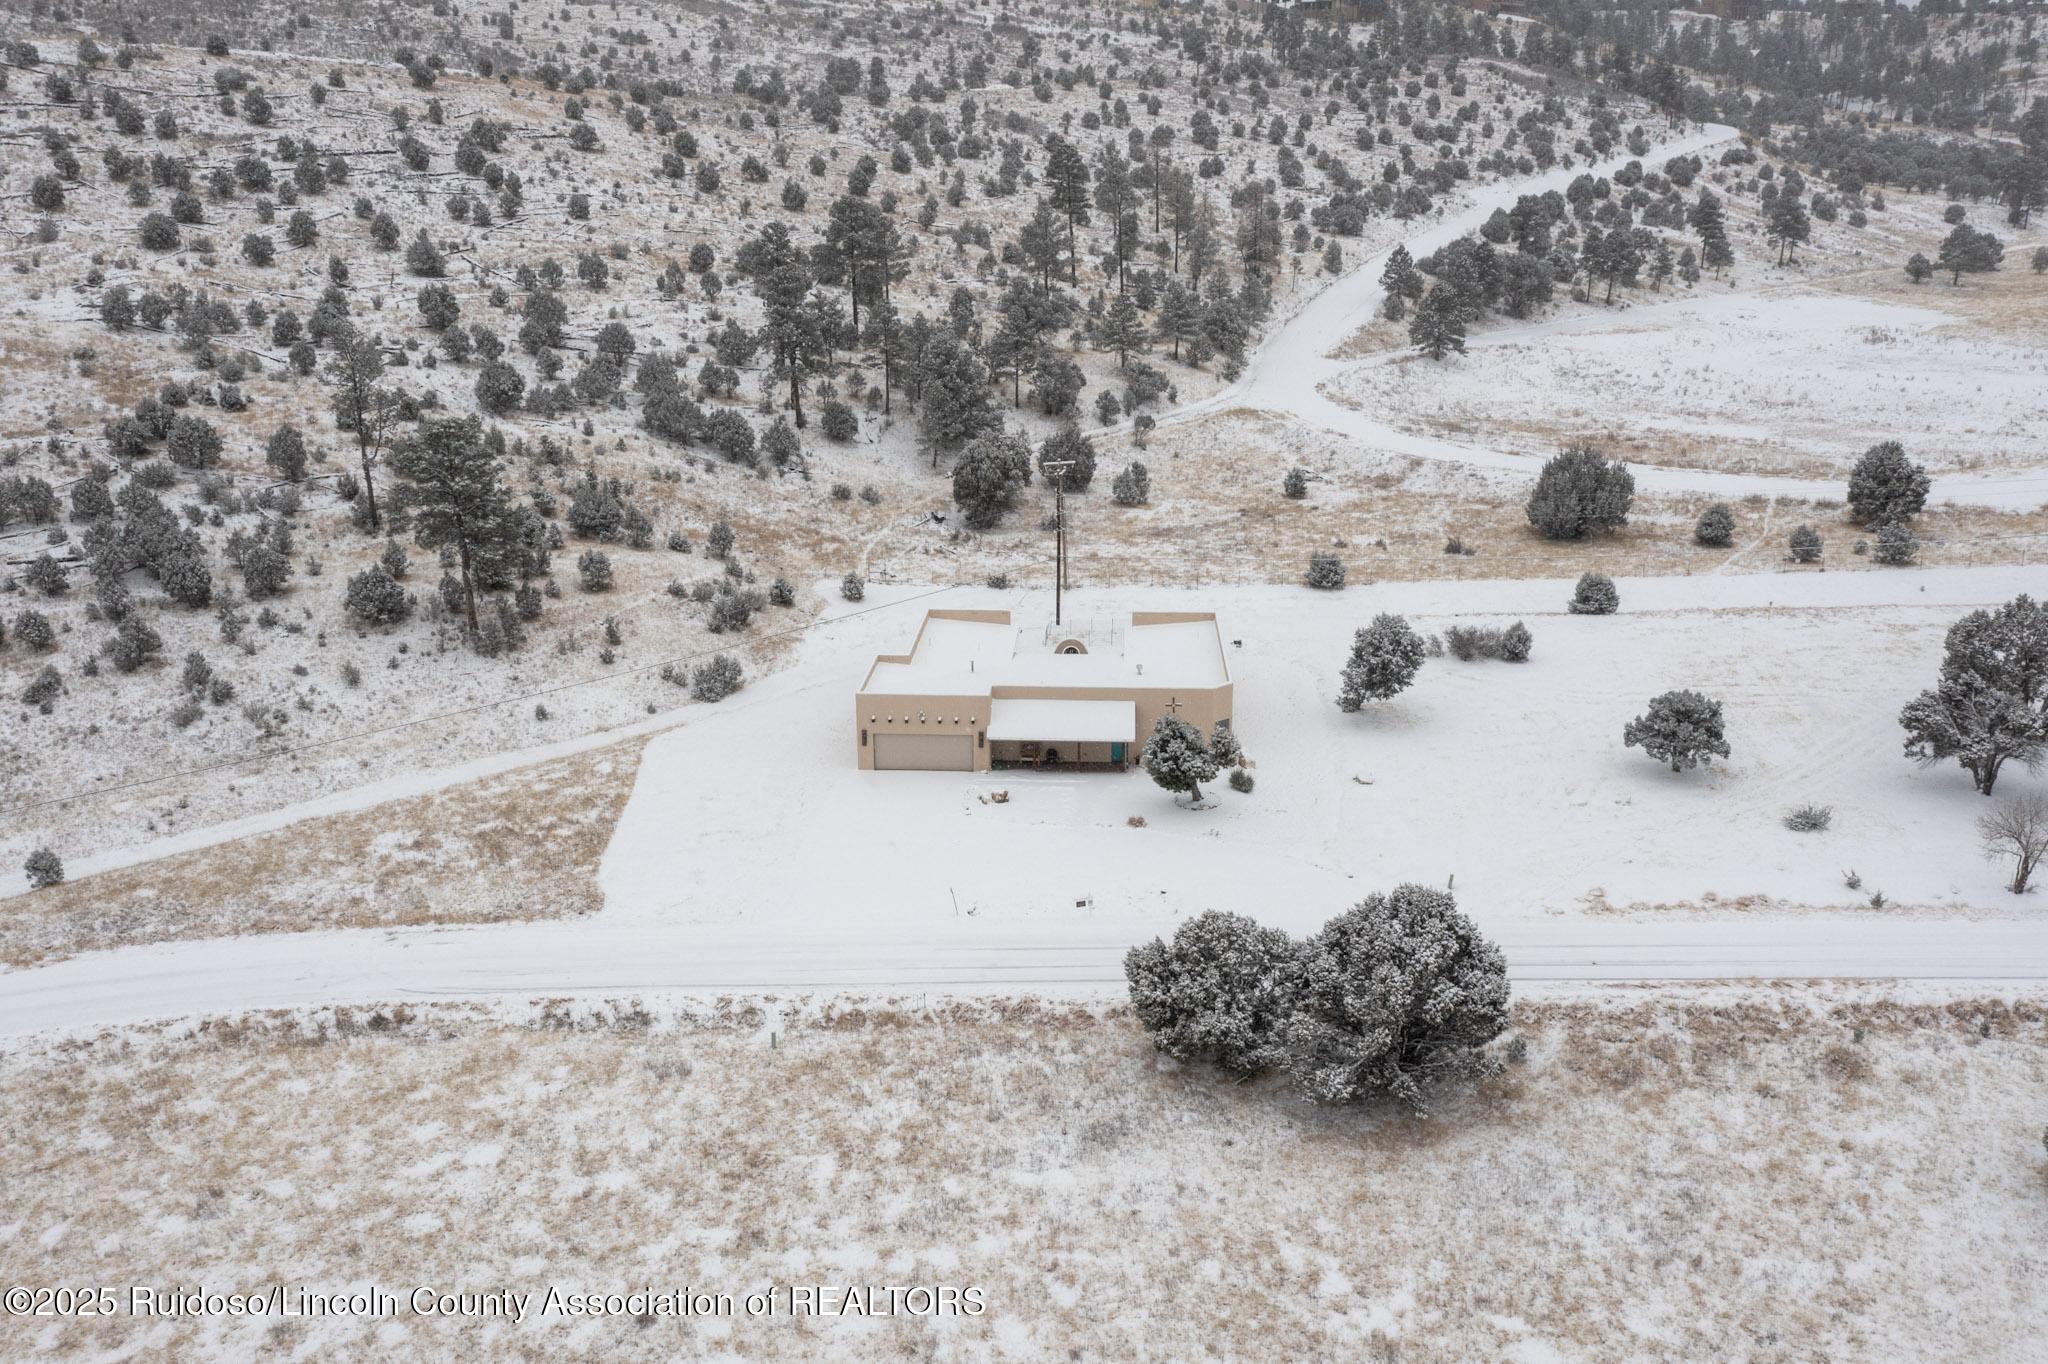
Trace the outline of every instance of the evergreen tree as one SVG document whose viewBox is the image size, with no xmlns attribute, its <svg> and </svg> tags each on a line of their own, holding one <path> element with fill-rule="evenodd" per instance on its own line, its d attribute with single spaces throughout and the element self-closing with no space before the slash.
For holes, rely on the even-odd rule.
<svg viewBox="0 0 2048 1364">
<path fill-rule="evenodd" d="M 381 350 L 371 338 L 352 331 L 338 339 L 325 376 L 333 388 L 332 402 L 337 429 L 353 432 L 357 438 L 368 529 L 376 531 L 380 526 L 373 467 L 382 450 L 387 427 L 397 410 L 397 397 L 377 384 L 385 369 Z"/>
<path fill-rule="evenodd" d="M 1939 268 L 1951 272 L 1951 286 L 1959 284 L 1961 274 L 1995 271 L 2003 260 L 2003 244 L 1994 234 L 1974 230 L 1966 224 L 1958 224 L 1944 241 L 1937 257 Z"/>
<path fill-rule="evenodd" d="M 1236 1074 L 1254 1074 L 1278 1062 L 1277 1030 L 1293 1003 L 1296 946 L 1285 932 L 1261 926 L 1248 917 L 1211 910 L 1180 923 L 1169 942 L 1160 939 L 1129 949 L 1124 964 L 1133 1010 L 1160 1052 L 1184 1061 L 1207 1059 Z"/>
<path fill-rule="evenodd" d="M 1550 540 L 1580 539 L 1593 530 L 1612 530 L 1626 524 L 1634 489 L 1633 477 L 1622 460 L 1609 461 L 1590 446 L 1571 446 L 1545 463 L 1526 508 L 1529 523 Z"/>
<path fill-rule="evenodd" d="M 1409 337 L 1422 353 L 1439 362 L 1450 352 L 1464 353 L 1466 348 L 1466 314 L 1455 290 L 1440 283 L 1424 297 L 1409 325 Z"/>
<path fill-rule="evenodd" d="M 1426 655 L 1423 642 L 1402 616 L 1384 613 L 1376 616 L 1371 624 L 1355 633 L 1352 649 L 1341 674 L 1337 703 L 1340 709 L 1350 714 L 1361 709 L 1367 700 L 1388 700 L 1410 686 Z"/>
<path fill-rule="evenodd" d="M 1922 511 L 1932 482 L 1923 466 L 1911 462 L 1898 441 L 1884 441 L 1870 447 L 1854 466 L 1849 480 L 1848 501 L 1854 519 L 1865 527 L 1905 521 Z"/>
<path fill-rule="evenodd" d="M 1199 783 L 1215 779 L 1220 769 L 1217 760 L 1204 743 L 1200 730 L 1170 714 L 1160 717 L 1141 754 L 1141 764 L 1158 786 L 1171 792 L 1188 793 L 1193 803 L 1199 804 L 1202 799 Z"/>
<path fill-rule="evenodd" d="M 1194 295 L 1178 281 L 1169 281 L 1162 298 L 1154 331 L 1155 340 L 1171 343 L 1175 361 L 1181 360 L 1181 344 L 1200 336 L 1200 306 Z"/>
<path fill-rule="evenodd" d="M 1781 267 L 1796 258 L 1796 246 L 1810 239 L 1811 221 L 1801 196 L 1788 190 L 1782 190 L 1771 202 L 1766 213 L 1766 238 L 1777 246 L 1779 253 L 1778 263 Z"/>
<path fill-rule="evenodd" d="M 929 343 L 915 382 L 924 406 L 919 419 L 921 433 L 932 450 L 935 465 L 940 452 L 954 449 L 1001 422 L 989 391 L 987 373 L 971 349 L 948 335 L 934 335 Z"/>
<path fill-rule="evenodd" d="M 1397 245 L 1389 255 L 1380 277 L 1383 294 L 1382 313 L 1390 320 L 1399 320 L 1405 315 L 1408 304 L 1423 297 L 1424 281 L 1405 245 Z"/>
<path fill-rule="evenodd" d="M 1126 368 L 1131 354 L 1143 354 L 1149 349 L 1146 330 L 1134 303 L 1128 295 L 1119 293 L 1097 330 L 1097 342 L 1103 350 L 1116 352 L 1119 369 Z"/>
<path fill-rule="evenodd" d="M 1334 919 L 1297 949 L 1294 1000 L 1279 1029 L 1284 1069 L 1305 1095 L 1318 1102 L 1341 1103 L 1386 1096 L 1422 1111 L 1428 1085 L 1484 1072 L 1489 1066 L 1482 1049 L 1508 1027 L 1509 988 L 1503 956 L 1457 908 L 1449 892 L 1411 884 L 1372 896 Z"/>
<path fill-rule="evenodd" d="M 1068 282 L 1070 286 L 1077 284 L 1076 226 L 1089 223 L 1090 197 L 1088 191 L 1089 172 L 1085 161 L 1078 149 L 1065 139 L 1055 134 L 1048 137 L 1045 176 L 1052 207 L 1066 217 L 1067 231 Z"/>
<path fill-rule="evenodd" d="M 1937 686 L 1908 703 L 1899 716 L 1907 735 L 1905 754 L 1928 766 L 1952 757 L 1971 774 L 1978 791 L 1990 797 L 2004 763 L 2015 760 L 2032 769 L 2048 754 L 2048 610 L 2024 594 L 1994 611 L 1977 610 L 1957 621 L 1949 630 Z"/>
<path fill-rule="evenodd" d="M 1097 466 L 1097 452 L 1091 440 L 1070 420 L 1041 444 L 1038 456 L 1038 468 L 1043 475 L 1049 462 L 1063 462 L 1069 465 L 1064 477 L 1064 486 L 1068 492 L 1083 492 L 1091 485 Z"/>
<path fill-rule="evenodd" d="M 1725 213 L 1719 198 L 1702 185 L 1690 213 L 1690 223 L 1701 242 L 1701 263 L 1718 277 L 1722 270 L 1733 264 L 1734 256 L 1727 232 Z"/>
<path fill-rule="evenodd" d="M 1646 713 L 1627 723 L 1624 730 L 1625 747 L 1642 747 L 1647 755 L 1661 762 L 1669 762 L 1674 773 L 1693 768 L 1715 756 L 1727 759 L 1731 750 L 1724 737 L 1722 705 L 1693 690 L 1674 690 L 1653 698 Z"/>
<path fill-rule="evenodd" d="M 412 513 L 416 542 L 424 548 L 454 547 L 460 574 L 463 609 L 472 633 L 480 628 L 475 599 L 478 579 L 491 586 L 510 586 L 521 562 L 520 520 L 500 477 L 500 464 L 484 440 L 479 417 L 427 421 L 417 436 L 397 444 L 392 455 L 394 471 L 405 482 L 404 501 Z"/>
<path fill-rule="evenodd" d="M 1022 437 L 1003 433 L 989 433 L 976 438 L 961 455 L 953 470 L 952 485 L 955 504 L 961 509 L 966 527 L 982 531 L 996 525 L 1013 506 L 1016 494 L 1030 482 L 1030 448 Z"/>
</svg>

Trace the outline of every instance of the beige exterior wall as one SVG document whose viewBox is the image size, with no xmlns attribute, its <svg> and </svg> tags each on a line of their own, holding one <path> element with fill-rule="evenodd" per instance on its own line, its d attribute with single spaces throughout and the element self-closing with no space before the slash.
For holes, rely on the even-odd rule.
<svg viewBox="0 0 2048 1364">
<path fill-rule="evenodd" d="M 861 693 L 855 698 L 856 752 L 860 770 L 874 770 L 874 739 L 877 734 L 968 734 L 974 739 L 974 771 L 989 771 L 991 754 L 984 736 L 990 714 L 989 696 L 892 695 Z"/>
<path fill-rule="evenodd" d="M 994 700 L 1129 700 L 1135 704 L 1135 734 L 1123 757 L 1133 763 L 1162 715 L 1173 714 L 1209 736 L 1217 723 L 1233 717 L 1234 684 L 1227 682 L 1217 687 L 1074 687 L 1000 685 L 981 695 L 903 695 L 861 692 L 855 698 L 855 752 L 860 770 L 874 770 L 875 736 L 883 734 L 965 734 L 973 736 L 973 771 L 989 771 L 994 758 L 1021 761 L 1020 742 L 991 743 L 985 738 Z M 1063 761 L 1071 757 L 1083 762 L 1110 762 L 1111 749 L 1107 742 L 1076 744 L 1050 736 L 1041 742 L 1059 748 Z M 1212 612 L 1155 612 L 1133 614 L 1132 627 L 1214 621 Z M 949 619 L 998 624 L 1009 623 L 1007 611 L 930 611 L 925 619 Z M 880 656 L 876 662 L 911 663 L 925 628 L 922 622 L 909 654 Z"/>
</svg>

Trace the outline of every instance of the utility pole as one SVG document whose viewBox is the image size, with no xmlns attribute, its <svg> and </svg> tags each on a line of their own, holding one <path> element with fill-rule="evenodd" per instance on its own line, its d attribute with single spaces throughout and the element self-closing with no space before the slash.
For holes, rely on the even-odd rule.
<svg viewBox="0 0 2048 1364">
<path fill-rule="evenodd" d="M 1055 625 L 1063 623 L 1063 591 L 1065 583 L 1064 504 L 1064 477 L 1073 466 L 1073 461 L 1050 461 L 1041 465 L 1042 471 L 1053 479 L 1055 486 L 1056 561 L 1055 570 Z"/>
</svg>

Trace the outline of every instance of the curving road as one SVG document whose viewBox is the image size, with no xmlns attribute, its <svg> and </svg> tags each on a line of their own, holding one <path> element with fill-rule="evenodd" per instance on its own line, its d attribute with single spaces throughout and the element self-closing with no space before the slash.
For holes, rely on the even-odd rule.
<svg viewBox="0 0 2048 1364">
<path fill-rule="evenodd" d="M 1458 463 L 1536 476 L 1543 458 L 1500 451 L 1396 428 L 1367 411 L 1330 399 L 1324 388 L 1352 366 L 1330 354 L 1378 314 L 1385 295 L 1379 280 L 1391 247 L 1344 274 L 1271 331 L 1256 349 L 1237 383 L 1161 419 L 1162 428 L 1237 407 L 1281 414 L 1350 438 L 1373 449 L 1428 460 Z M 1841 498 L 1842 481 L 1787 478 L 1638 464 L 1631 466 L 1639 490 L 1660 493 L 1704 493 L 1731 500 L 1754 495 L 1812 500 Z M 1419 230 L 1402 243 L 1417 260 L 1478 229 L 1496 208 L 1510 208 L 1520 195 L 1563 189 L 1581 173 L 1610 175 L 1634 157 L 1622 156 L 1596 166 L 1579 166 L 1482 188 L 1468 208 Z M 1931 500 L 2027 511 L 2048 499 L 2048 469 L 1936 478 Z M 1706 152 L 1737 137 L 1736 129 L 1716 124 L 1658 145 L 1643 162 Z"/>
</svg>

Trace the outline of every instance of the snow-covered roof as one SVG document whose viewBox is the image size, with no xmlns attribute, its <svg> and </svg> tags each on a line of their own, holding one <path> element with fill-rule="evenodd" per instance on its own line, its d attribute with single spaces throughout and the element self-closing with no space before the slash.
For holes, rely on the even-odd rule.
<svg viewBox="0 0 2048 1364">
<path fill-rule="evenodd" d="M 1136 737 L 1136 703 L 1119 700 L 1031 700 L 995 699 L 992 704 L 987 736 L 990 741 L 1134 742 Z"/>
<path fill-rule="evenodd" d="M 875 662 L 863 691 L 921 696 L 985 694 L 1000 686 L 1103 688 L 1207 688 L 1225 685 L 1230 680 L 1214 618 L 1140 623 L 1136 618 L 1106 641 L 1099 634 L 1086 641 L 1087 653 L 1060 653 L 1063 632 L 1044 630 L 1043 622 L 1019 628 L 1009 620 L 971 620 L 929 615 L 908 662 L 897 662 L 885 657 Z"/>
</svg>

